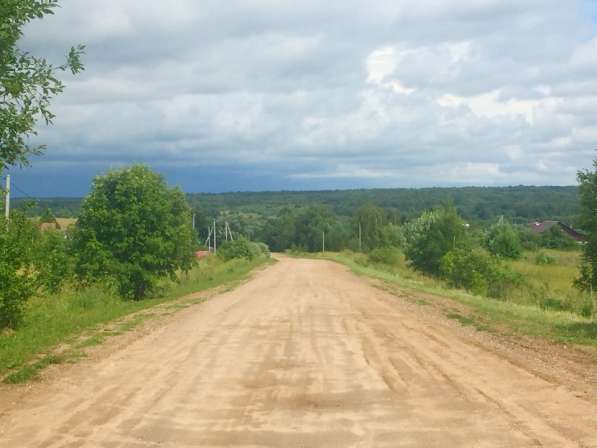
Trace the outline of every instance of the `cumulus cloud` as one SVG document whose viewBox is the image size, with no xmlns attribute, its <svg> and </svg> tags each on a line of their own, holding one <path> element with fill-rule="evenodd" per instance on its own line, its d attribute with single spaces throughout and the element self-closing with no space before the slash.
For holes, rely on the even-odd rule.
<svg viewBox="0 0 597 448">
<path fill-rule="evenodd" d="M 58 61 L 71 43 L 87 43 L 86 72 L 76 79 L 65 78 L 68 90 L 55 102 L 56 125 L 40 132 L 39 139 L 49 145 L 46 156 L 34 161 L 37 172 L 67 167 L 91 173 L 94 168 L 142 161 L 172 173 L 176 167 L 192 168 L 219 177 L 243 175 L 246 188 L 259 189 L 259 183 L 249 181 L 251 172 L 260 180 L 270 175 L 294 188 L 322 187 L 499 184 L 571 184 L 578 169 L 589 166 L 597 139 L 597 29 L 590 2 L 582 0 L 443 0 L 424 2 L 413 0 L 379 1 L 349 0 L 282 2 L 271 0 L 191 0 L 163 1 L 105 0 L 101 2 L 63 0 L 56 15 L 30 25 L 21 46 Z M 207 188 L 189 175 L 180 181 L 188 191 Z"/>
</svg>

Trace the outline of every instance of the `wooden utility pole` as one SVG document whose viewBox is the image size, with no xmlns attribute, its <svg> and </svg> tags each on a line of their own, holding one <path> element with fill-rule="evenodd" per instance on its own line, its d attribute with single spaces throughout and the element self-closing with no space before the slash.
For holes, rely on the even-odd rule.
<svg viewBox="0 0 597 448">
<path fill-rule="evenodd" d="M 8 223 L 10 216 L 10 191 L 11 187 L 10 174 L 7 174 L 6 178 L 5 197 L 5 218 Z"/>
<path fill-rule="evenodd" d="M 595 296 L 593 296 L 593 279 L 591 279 L 591 302 L 593 306 L 593 311 L 592 316 L 593 322 L 597 322 L 597 300 L 595 300 Z"/>
<path fill-rule="evenodd" d="M 226 241 L 228 241 L 228 235 L 230 239 L 230 241 L 234 241 L 231 229 L 227 221 L 226 221 L 225 225 Z"/>
<path fill-rule="evenodd" d="M 208 246 L 208 252 L 212 252 L 210 251 L 212 250 L 211 243 L 212 227 L 210 225 L 208 228 L 208 236 L 206 240 L 206 242 Z"/>
<path fill-rule="evenodd" d="M 323 231 L 322 236 L 322 252 L 325 253 L 325 231 Z"/>
<path fill-rule="evenodd" d="M 361 253 L 362 249 L 362 229 L 360 221 L 359 222 L 358 229 L 359 246 L 359 250 Z"/>
<path fill-rule="evenodd" d="M 213 226 L 214 244 L 214 254 L 217 254 L 217 233 L 216 220 L 214 220 L 213 222 Z"/>
<path fill-rule="evenodd" d="M 196 226 L 196 215 L 197 214 L 193 213 L 192 218 L 192 229 L 195 230 Z"/>
</svg>

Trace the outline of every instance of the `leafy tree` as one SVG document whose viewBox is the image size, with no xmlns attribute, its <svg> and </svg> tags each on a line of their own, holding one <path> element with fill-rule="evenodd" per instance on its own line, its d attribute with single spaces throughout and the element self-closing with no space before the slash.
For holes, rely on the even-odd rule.
<svg viewBox="0 0 597 448">
<path fill-rule="evenodd" d="M 311 206 L 302 210 L 297 216 L 295 224 L 295 245 L 310 252 L 321 251 L 323 242 L 323 233 L 326 232 L 329 238 L 329 232 L 331 228 L 335 223 L 335 217 L 326 206 Z"/>
<path fill-rule="evenodd" d="M 189 270 L 193 261 L 193 233 L 191 225 L 191 212 L 183 194 L 178 188 L 169 188 L 162 177 L 143 166 L 134 166 L 129 168 L 111 171 L 94 179 L 91 192 L 84 201 L 74 234 L 74 246 L 78 255 L 75 270 L 80 280 L 89 281 L 105 278 L 115 280 L 121 296 L 137 299 L 143 298 L 151 291 L 159 278 L 166 276 L 174 277 L 178 269 Z"/>
<path fill-rule="evenodd" d="M 358 211 L 355 219 L 357 230 L 360 223 L 361 229 L 361 236 L 363 249 L 368 250 L 380 246 L 382 239 L 382 230 L 384 226 L 386 218 L 384 210 L 370 203 L 361 207 Z"/>
<path fill-rule="evenodd" d="M 580 274 L 575 283 L 579 289 L 594 291 L 597 287 L 597 159 L 593 162 L 594 170 L 589 170 L 579 171 L 577 177 L 580 184 L 579 188 L 581 208 L 580 225 L 587 235 L 587 240 L 583 247 L 582 259 L 580 269 Z M 597 302 L 594 297 L 593 302 L 593 318 L 597 317 Z"/>
<path fill-rule="evenodd" d="M 410 262 L 415 268 L 428 273 L 436 275 L 440 274 L 440 267 L 443 256 L 452 249 L 465 247 L 469 245 L 464 223 L 457 213 L 454 207 L 450 205 L 444 205 L 442 208 L 424 213 L 421 217 L 405 226 L 405 236 L 406 240 L 405 253 Z"/>
<path fill-rule="evenodd" d="M 33 267 L 34 242 L 37 238 L 38 231 L 34 224 L 19 212 L 11 214 L 11 219 L 8 225 L 4 219 L 0 217 L 0 286 L 0 329 L 6 327 L 14 328 L 19 324 L 22 318 L 22 312 L 27 300 L 36 292 L 36 273 Z"/>
<path fill-rule="evenodd" d="M 34 56 L 17 48 L 17 42 L 22 36 L 22 28 L 32 20 L 51 14 L 58 5 L 58 0 L 3 0 L 0 4 L 0 171 L 10 166 L 28 164 L 28 155 L 41 153 L 43 146 L 31 146 L 28 142 L 28 137 L 36 134 L 35 129 L 36 123 L 40 117 L 46 124 L 50 124 L 54 117 L 49 109 L 52 98 L 63 91 L 64 85 L 57 77 L 57 72 L 69 70 L 74 74 L 84 70 L 80 58 L 84 50 L 83 46 L 72 47 L 68 54 L 66 62 L 59 66 L 54 66 L 42 58 Z"/>
<path fill-rule="evenodd" d="M 272 250 L 276 252 L 285 250 L 295 245 L 296 227 L 296 212 L 289 208 L 282 208 L 276 217 L 268 220 L 264 227 L 262 237 Z"/>
<path fill-rule="evenodd" d="M 485 241 L 485 245 L 492 255 L 513 259 L 519 259 L 522 253 L 522 248 L 519 236 L 512 226 L 507 223 L 501 223 L 495 225 L 490 228 Z"/>
</svg>

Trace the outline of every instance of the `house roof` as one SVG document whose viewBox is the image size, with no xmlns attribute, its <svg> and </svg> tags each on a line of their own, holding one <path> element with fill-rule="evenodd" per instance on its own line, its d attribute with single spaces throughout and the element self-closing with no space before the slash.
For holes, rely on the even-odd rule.
<svg viewBox="0 0 597 448">
<path fill-rule="evenodd" d="M 549 221 L 537 222 L 531 223 L 531 230 L 536 233 L 542 233 L 559 224 L 559 221 L 547 220 Z"/>
<path fill-rule="evenodd" d="M 537 234 L 540 234 L 550 229 L 555 226 L 557 226 L 572 238 L 578 241 L 586 241 L 586 237 L 571 227 L 559 221 L 551 220 L 540 222 L 535 222 L 530 224 L 531 231 Z"/>
</svg>

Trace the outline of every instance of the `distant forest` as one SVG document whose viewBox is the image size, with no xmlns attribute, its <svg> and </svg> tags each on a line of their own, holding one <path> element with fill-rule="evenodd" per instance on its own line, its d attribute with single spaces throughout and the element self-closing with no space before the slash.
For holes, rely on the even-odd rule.
<svg viewBox="0 0 597 448">
<path fill-rule="evenodd" d="M 190 205 L 205 217 L 216 217 L 226 213 L 258 215 L 265 217 L 275 216 L 284 208 L 297 208 L 315 205 L 324 205 L 334 214 L 340 217 L 354 216 L 362 205 L 372 204 L 384 209 L 398 220 L 403 222 L 419 216 L 422 212 L 447 202 L 451 202 L 463 218 L 470 221 L 487 222 L 503 216 L 515 224 L 522 224 L 534 220 L 556 219 L 575 225 L 579 211 L 578 190 L 576 186 L 558 187 L 539 187 L 517 186 L 513 187 L 485 187 L 398 189 L 378 189 L 315 191 L 249 192 L 219 193 L 215 194 L 199 193 L 187 195 Z M 14 206 L 21 209 L 26 208 L 29 216 L 37 216 L 50 212 L 57 217 L 77 217 L 82 198 L 46 198 L 33 200 L 20 198 L 14 200 Z"/>
</svg>

